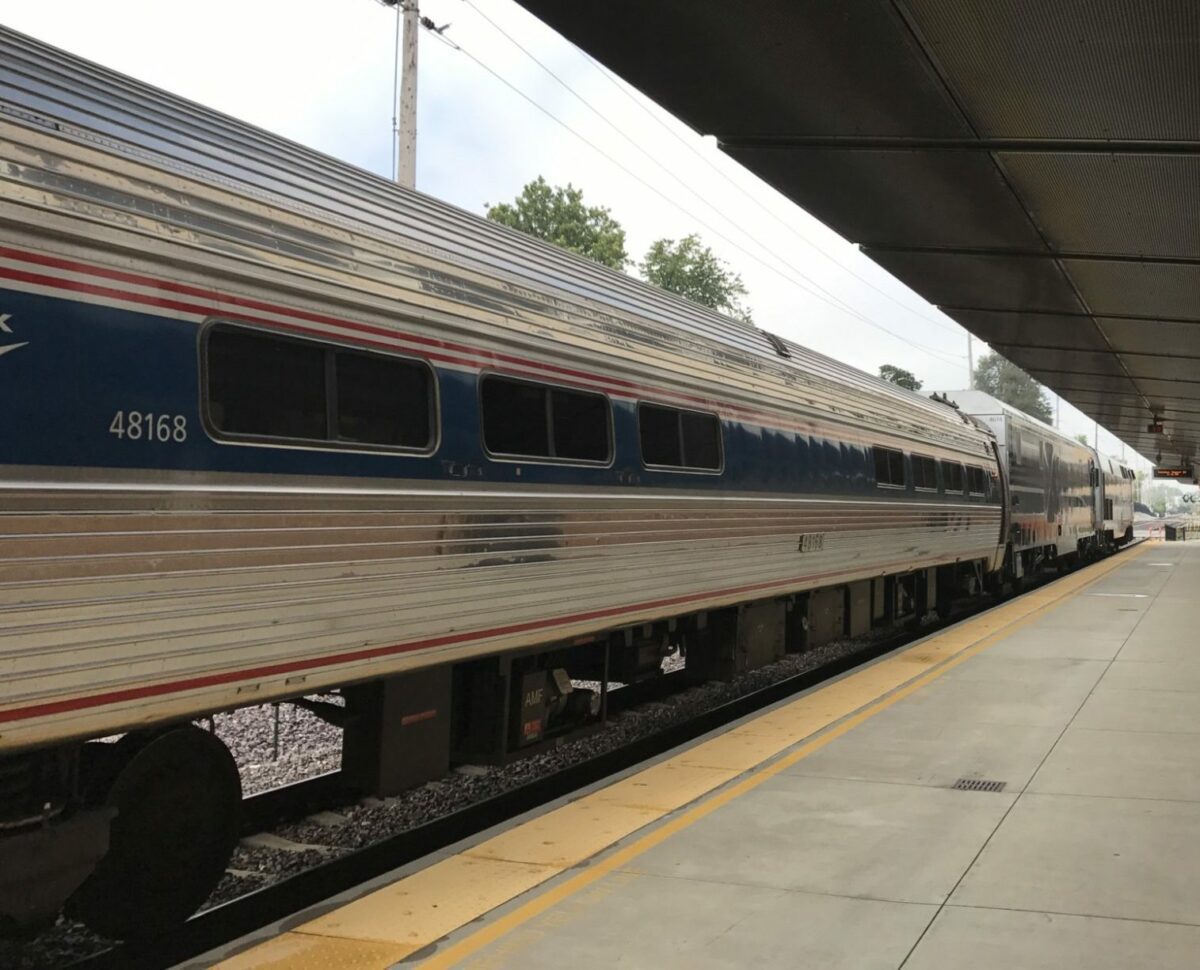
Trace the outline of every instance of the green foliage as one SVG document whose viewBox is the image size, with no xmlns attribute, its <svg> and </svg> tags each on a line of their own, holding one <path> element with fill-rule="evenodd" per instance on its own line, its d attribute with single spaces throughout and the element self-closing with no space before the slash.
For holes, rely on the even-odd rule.
<svg viewBox="0 0 1200 970">
<path fill-rule="evenodd" d="M 923 385 L 922 381 L 918 380 L 911 371 L 888 364 L 879 366 L 879 376 L 884 380 L 915 392 L 920 390 Z"/>
<path fill-rule="evenodd" d="M 617 270 L 623 270 L 629 261 L 625 246 L 625 231 L 605 207 L 583 205 L 583 192 L 569 184 L 565 187 L 549 185 L 540 175 L 536 180 L 527 184 L 513 203 L 487 204 L 487 218 L 572 251 Z"/>
<path fill-rule="evenodd" d="M 992 353 L 981 357 L 974 371 L 974 387 L 1024 412 L 1050 424 L 1052 417 L 1050 406 L 1040 384 L 1020 368 L 998 354 Z"/>
<path fill-rule="evenodd" d="M 1090 444 L 1088 436 L 1086 433 L 1077 433 L 1074 437 L 1079 443 L 1086 446 Z"/>
<path fill-rule="evenodd" d="M 693 233 L 676 242 L 670 239 L 660 239 L 652 243 L 639 266 L 642 275 L 648 282 L 700 304 L 738 319 L 750 322 L 749 310 L 741 304 L 741 298 L 748 294 L 739 274 L 731 270 Z"/>
</svg>

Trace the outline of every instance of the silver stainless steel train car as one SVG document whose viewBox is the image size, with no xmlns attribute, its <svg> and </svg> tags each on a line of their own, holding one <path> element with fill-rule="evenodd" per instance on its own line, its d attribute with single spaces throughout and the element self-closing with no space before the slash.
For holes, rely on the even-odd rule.
<svg viewBox="0 0 1200 970">
<path fill-rule="evenodd" d="M 1034 571 L 1044 562 L 1053 561 L 1068 564 L 1080 556 L 1091 556 L 1102 543 L 1103 505 L 1099 457 L 1093 449 L 979 390 L 946 391 L 944 395 L 965 413 L 977 418 L 994 433 L 1006 475 L 1010 502 L 1009 539 L 1012 572 L 1017 578 Z"/>
<path fill-rule="evenodd" d="M 1116 548 L 1132 540 L 1134 515 L 1134 488 L 1135 472 L 1111 456 L 1098 455 L 1099 481 L 1096 493 L 1096 516 L 1100 524 L 1100 538 L 1106 548 Z"/>
<path fill-rule="evenodd" d="M 566 676 L 652 677 L 666 646 L 682 645 L 698 675 L 719 677 L 820 640 L 935 609 L 957 591 L 977 589 L 1002 566 L 1008 525 L 994 437 L 970 418 L 751 327 L 718 316 L 632 279 L 21 36 L 0 29 L 0 401 L 6 424 L 0 470 L 0 917 L 28 923 L 67 908 L 105 933 L 121 936 L 169 925 L 190 913 L 220 876 L 235 834 L 239 784 L 229 752 L 194 719 L 245 705 L 343 690 L 347 769 L 369 790 L 390 790 L 442 772 L 451 759 L 539 742 L 559 720 L 590 716 Z"/>
</svg>

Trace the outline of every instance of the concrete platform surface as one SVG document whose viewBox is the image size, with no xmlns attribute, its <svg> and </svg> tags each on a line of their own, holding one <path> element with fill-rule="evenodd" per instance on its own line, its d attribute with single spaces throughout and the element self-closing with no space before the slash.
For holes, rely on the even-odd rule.
<svg viewBox="0 0 1200 970">
<path fill-rule="evenodd" d="M 1200 609 L 1200 545 L 1154 543 L 1141 546 L 927 639 L 564 804 L 501 829 L 290 922 L 287 932 L 266 932 L 223 953 L 225 969 L 302 966 L 533 968 L 789 967 L 926 970 L 1200 968 Z M 996 783 L 993 790 L 960 790 L 958 780 Z"/>
</svg>

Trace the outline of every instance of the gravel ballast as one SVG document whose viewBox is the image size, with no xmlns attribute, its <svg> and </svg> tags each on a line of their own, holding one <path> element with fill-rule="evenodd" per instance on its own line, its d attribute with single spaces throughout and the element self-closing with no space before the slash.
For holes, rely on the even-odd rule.
<svg viewBox="0 0 1200 970">
<path fill-rule="evenodd" d="M 436 781 L 389 799 L 371 798 L 277 828 L 268 836 L 243 840 L 235 850 L 226 875 L 204 908 L 222 903 L 337 856 L 342 855 L 686 721 L 734 699 L 827 664 L 865 647 L 867 640 L 833 642 L 739 676 L 730 682 L 708 682 L 620 713 L 596 731 L 504 766 L 462 766 Z M 341 732 L 312 713 L 292 705 L 264 705 L 216 715 L 211 726 L 232 751 L 238 764 L 246 796 L 338 769 L 340 764 Z M 73 921 L 60 919 L 56 925 L 31 942 L 0 941 L 0 967 L 15 970 L 49 970 L 105 948 L 109 944 Z M 664 660 L 664 672 L 680 669 L 684 661 L 676 654 Z M 341 703 L 340 698 L 328 695 L 320 700 Z"/>
</svg>

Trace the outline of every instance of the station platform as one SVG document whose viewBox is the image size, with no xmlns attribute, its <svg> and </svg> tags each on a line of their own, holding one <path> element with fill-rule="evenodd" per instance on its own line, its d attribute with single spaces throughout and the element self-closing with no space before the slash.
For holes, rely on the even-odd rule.
<svg viewBox="0 0 1200 970">
<path fill-rule="evenodd" d="M 209 957 L 225 970 L 297 967 L 612 967 L 791 967 L 928 970 L 1194 968 L 1200 964 L 1200 574 L 1200 544 L 1147 542 L 904 648 L 564 803 L 519 819 Z"/>
</svg>

